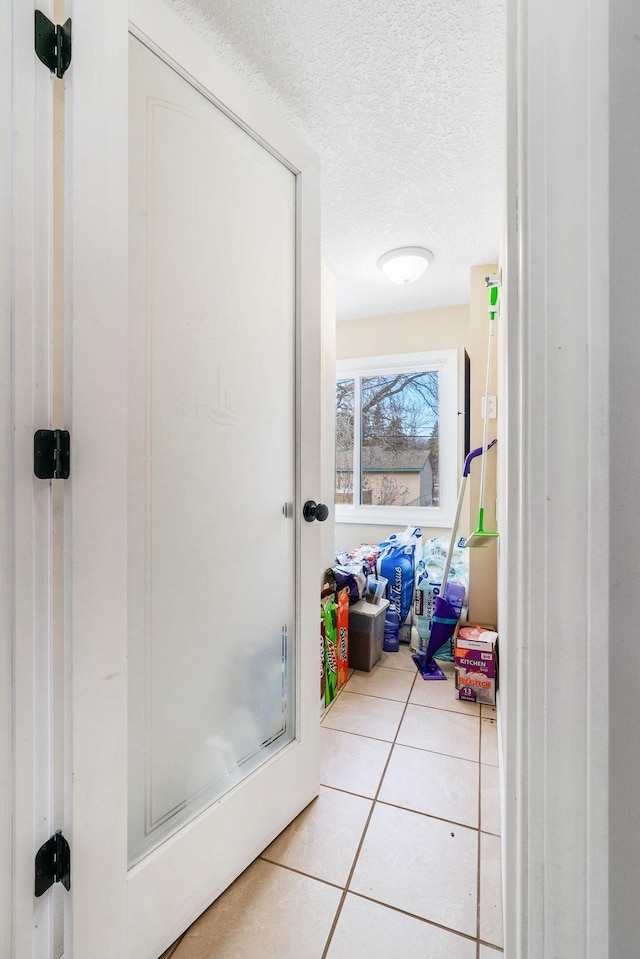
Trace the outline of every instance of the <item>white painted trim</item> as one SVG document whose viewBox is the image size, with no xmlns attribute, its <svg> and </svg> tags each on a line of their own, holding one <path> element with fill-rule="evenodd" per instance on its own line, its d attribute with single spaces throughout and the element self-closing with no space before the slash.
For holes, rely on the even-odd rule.
<svg viewBox="0 0 640 959">
<path fill-rule="evenodd" d="M 640 700 L 634 691 L 640 671 L 640 647 L 636 625 L 638 618 L 638 583 L 640 579 L 640 513 L 639 504 L 640 446 L 637 442 L 638 375 L 640 351 L 640 325 L 638 321 L 638 252 L 640 248 L 640 130 L 638 106 L 640 99 L 640 4 L 635 0 L 618 0 L 610 5 L 610 240 L 610 358 L 611 362 L 610 443 L 611 480 L 610 495 L 610 569 L 609 624 L 611 639 L 608 662 L 610 697 L 609 734 L 609 921 L 611 958 L 636 955 L 640 938 L 640 911 L 637 906 L 640 883 L 640 832 L 638 828 L 639 779 L 638 734 L 640 727 Z"/>
<path fill-rule="evenodd" d="M 321 537 L 321 562 L 323 569 L 332 566 L 335 560 L 335 511 L 332 507 L 334 495 L 335 473 L 335 374 L 336 352 L 336 317 L 335 277 L 323 262 L 321 277 L 321 322 L 322 326 L 321 345 L 321 434 L 321 478 L 322 492 L 321 501 L 327 505 L 330 511 L 328 519 L 322 524 Z"/>
<path fill-rule="evenodd" d="M 5 235 L 12 246 L 4 265 L 10 264 L 9 305 L 2 334 L 11 329 L 11 349 L 5 354 L 10 374 L 3 382 L 12 427 L 5 433 L 11 453 L 11 468 L 5 478 L 3 507 L 12 513 L 6 542 L 9 567 L 2 582 L 11 629 L 10 664 L 7 674 L 12 682 L 10 732 L 13 752 L 9 783 L 11 790 L 13 856 L 11 862 L 10 922 L 6 934 L 11 937 L 10 954 L 17 959 L 50 954 L 53 943 L 54 894 L 34 900 L 34 853 L 56 827 L 52 797 L 51 637 L 49 564 L 51 520 L 51 483 L 36 480 L 33 474 L 33 433 L 51 424 L 50 382 L 51 298 L 51 208 L 52 76 L 34 55 L 34 7 L 14 1 L 10 6 L 10 29 L 5 33 L 12 48 L 7 60 L 11 70 L 12 119 L 4 128 L 9 132 L 12 170 L 10 219 Z M 51 3 L 45 1 L 40 9 L 52 17 Z"/>
<path fill-rule="evenodd" d="M 126 494 L 127 434 L 126 430 L 128 274 L 127 197 L 128 85 L 128 0 L 111 0 L 107 11 L 99 4 L 67 0 L 67 14 L 73 20 L 73 61 L 67 75 L 66 131 L 68 164 L 67 257 L 68 397 L 67 421 L 73 440 L 71 475 L 65 489 L 68 532 L 67 552 L 72 574 L 68 579 L 65 618 L 70 655 L 72 725 L 68 821 L 66 825 L 71 845 L 72 892 L 65 955 L 98 959 L 126 955 L 126 888 L 121 879 L 127 868 L 126 838 L 119 827 L 126 804 L 127 707 L 126 530 L 117 521 L 120 514 L 115 506 Z M 105 517 L 116 516 L 109 538 L 103 539 L 95 523 L 95 504 L 101 502 Z M 109 330 L 109 349 L 96 353 L 97 331 Z"/>
<path fill-rule="evenodd" d="M 5 835 L 10 847 L 0 862 L 0 955 L 12 955 L 13 860 L 15 855 L 13 828 L 13 776 L 12 705 L 13 701 L 12 678 L 12 653 L 13 647 L 12 624 L 13 543 L 12 520 L 13 495 L 12 484 L 4 477 L 0 484 L 0 540 L 4 545 L 0 558 L 0 822 L 5 823 Z M 10 455 L 10 473 L 13 473 L 13 455 L 9 438 L 12 434 L 11 359 L 12 276 L 11 236 L 12 190 L 11 167 L 13 140 L 11 135 L 12 109 L 12 30 L 3 29 L 0 39 L 0 130 L 4 131 L 0 144 L 0 434 L 4 439 L 4 456 Z"/>
<path fill-rule="evenodd" d="M 508 214 L 505 274 L 509 332 L 506 344 L 507 389 L 503 405 L 508 466 L 504 479 L 509 526 L 501 538 L 501 672 L 505 695 L 501 702 L 505 773 L 505 955 L 517 959 L 559 956 L 604 959 L 608 954 L 608 903 L 607 791 L 608 703 L 606 672 L 608 641 L 608 257 L 608 0 L 594 0 L 586 7 L 578 0 L 513 0 L 509 7 Z"/>
<path fill-rule="evenodd" d="M 507 3 L 506 32 L 506 105 L 505 230 L 500 259 L 503 277 L 501 295 L 503 321 L 498 326 L 498 391 L 501 401 L 498 440 L 503 454 L 499 458 L 497 517 L 501 534 L 498 544 L 498 622 L 500 637 L 500 687 L 497 694 L 500 755 L 500 787 L 502 831 L 503 925 L 505 947 L 514 959 L 527 959 L 522 944 L 526 931 L 526 895 L 528 862 L 526 852 L 526 807 L 522 800 L 522 783 L 526 780 L 524 766 L 526 759 L 522 730 L 527 708 L 522 679 L 527 670 L 527 653 L 522 640 L 523 620 L 521 608 L 525 572 L 522 542 L 524 515 L 524 460 L 522 424 L 523 420 L 524 362 L 519 296 L 518 171 L 518 96 L 517 73 L 522 67 L 518 44 L 518 0 Z"/>
<path fill-rule="evenodd" d="M 457 349 L 425 351 L 341 359 L 336 361 L 336 378 L 340 379 L 356 374 L 370 375 L 375 373 L 377 375 L 393 374 L 399 371 L 409 373 L 438 368 L 455 360 L 457 364 Z"/>
</svg>

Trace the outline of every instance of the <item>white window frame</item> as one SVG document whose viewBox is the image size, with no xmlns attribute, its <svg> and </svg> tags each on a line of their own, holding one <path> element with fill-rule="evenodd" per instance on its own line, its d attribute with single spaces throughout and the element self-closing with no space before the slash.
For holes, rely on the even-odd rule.
<svg viewBox="0 0 640 959">
<path fill-rule="evenodd" d="M 339 523 L 354 523 L 372 525 L 418 525 L 428 527 L 451 527 L 456 497 L 456 484 L 458 440 L 458 351 L 453 349 L 337 360 L 336 365 L 336 381 L 364 376 L 433 371 L 439 371 L 439 433 L 440 503 L 437 507 L 384 506 L 335 504 L 335 520 Z M 360 472 L 360 419 L 356 415 L 354 427 L 354 448 L 353 469 L 355 478 Z M 356 379 L 356 409 L 359 409 L 360 401 Z"/>
</svg>

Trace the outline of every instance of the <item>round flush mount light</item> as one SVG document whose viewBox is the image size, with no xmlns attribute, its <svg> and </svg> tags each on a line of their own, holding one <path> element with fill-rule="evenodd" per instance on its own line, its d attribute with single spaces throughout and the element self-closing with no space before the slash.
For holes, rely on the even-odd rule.
<svg viewBox="0 0 640 959">
<path fill-rule="evenodd" d="M 405 247 L 392 250 L 382 255 L 377 261 L 377 265 L 389 279 L 397 283 L 404 284 L 416 281 L 422 276 L 433 259 L 433 254 L 427 249 L 420 247 Z"/>
</svg>

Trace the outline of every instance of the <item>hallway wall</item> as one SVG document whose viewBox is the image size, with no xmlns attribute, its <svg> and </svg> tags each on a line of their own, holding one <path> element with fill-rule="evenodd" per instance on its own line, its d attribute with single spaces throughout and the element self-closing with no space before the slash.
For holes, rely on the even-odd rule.
<svg viewBox="0 0 640 959">
<path fill-rule="evenodd" d="M 637 441 L 636 415 L 640 361 L 640 325 L 638 321 L 638 258 L 640 254 L 640 41 L 640 6 L 636 0 L 612 0 L 610 7 L 610 127 L 609 146 L 610 176 L 610 457 L 610 634 L 609 689 L 610 695 L 609 758 L 610 788 L 609 793 L 610 959 L 637 954 L 640 931 L 638 892 L 640 885 L 640 830 L 638 826 L 638 805 L 640 797 L 640 759 L 636 742 L 640 724 L 640 644 L 638 640 L 638 584 L 640 580 L 640 517 L 638 483 L 640 472 L 640 445 Z M 605 272 L 608 264 L 599 264 Z"/>
<path fill-rule="evenodd" d="M 12 506 L 10 484 L 4 480 L 0 485 L 0 539 L 4 545 L 0 562 L 0 817 L 5 826 L 12 821 L 12 801 L 13 781 L 11 732 L 12 728 L 12 617 L 11 570 L 13 538 L 11 512 Z M 11 435 L 11 370 L 10 366 L 11 346 L 11 257 L 10 248 L 11 226 L 11 136 L 0 136 L 0 233 L 2 248 L 0 259 L 0 429 L 4 438 Z M 11 951 L 12 851 L 9 845 L 0 868 L 0 955 L 9 956 Z M 10 29 L 4 29 L 0 40 L 1 62 L 0 101 L 0 129 L 7 132 L 11 129 L 12 62 L 11 49 L 12 36 Z"/>
</svg>

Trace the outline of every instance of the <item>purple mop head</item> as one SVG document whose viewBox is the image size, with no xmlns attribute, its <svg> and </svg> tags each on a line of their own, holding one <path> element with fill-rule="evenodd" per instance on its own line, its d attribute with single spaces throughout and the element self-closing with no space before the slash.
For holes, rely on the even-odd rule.
<svg viewBox="0 0 640 959">
<path fill-rule="evenodd" d="M 430 637 L 425 654 L 417 654 L 412 657 L 424 680 L 446 680 L 446 677 L 434 659 L 435 652 L 451 638 L 458 620 L 457 610 L 440 594 L 436 597 Z"/>
</svg>

